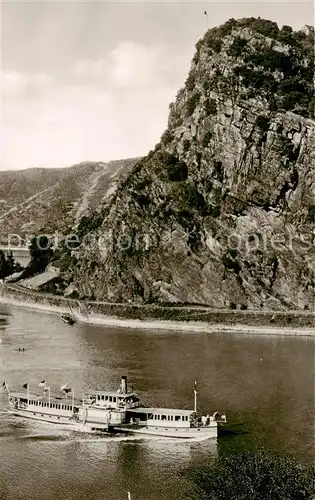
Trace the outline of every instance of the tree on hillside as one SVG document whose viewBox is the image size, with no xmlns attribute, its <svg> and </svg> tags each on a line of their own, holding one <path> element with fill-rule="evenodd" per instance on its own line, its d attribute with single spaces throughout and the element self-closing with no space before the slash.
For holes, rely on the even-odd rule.
<svg viewBox="0 0 315 500">
<path fill-rule="evenodd" d="M 44 235 L 42 236 L 35 236 L 30 240 L 29 248 L 31 259 L 28 265 L 25 269 L 20 278 L 21 279 L 27 278 L 39 273 L 43 272 L 51 260 L 54 254 L 53 245 L 53 240 Z"/>
<path fill-rule="evenodd" d="M 0 251 L 0 279 L 3 281 L 6 276 L 8 275 L 7 272 L 8 268 L 6 258 L 4 253 L 1 249 Z"/>
<path fill-rule="evenodd" d="M 255 452 L 232 453 L 218 457 L 212 463 L 189 469 L 184 473 L 192 483 L 195 491 L 191 497 L 196 500 L 312 500 L 315 490 L 315 474 L 313 466 L 302 465 L 290 457 L 282 457 L 262 451 Z"/>
<path fill-rule="evenodd" d="M 13 274 L 16 270 L 16 262 L 14 258 L 13 257 L 12 251 L 10 251 L 7 256 L 6 259 L 7 265 L 7 269 L 8 275 L 9 275 Z"/>
</svg>

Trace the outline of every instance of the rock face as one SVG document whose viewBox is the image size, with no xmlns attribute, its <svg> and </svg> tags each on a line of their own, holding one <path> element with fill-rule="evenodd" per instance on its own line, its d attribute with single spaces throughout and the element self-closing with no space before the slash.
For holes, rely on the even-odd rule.
<svg viewBox="0 0 315 500">
<path fill-rule="evenodd" d="M 118 179 L 123 172 L 124 176 L 138 160 L 135 159 L 114 161 L 107 163 L 85 162 L 68 168 L 58 169 L 43 169 L 37 168 L 20 171 L 5 171 L 1 172 L 0 195 L 0 243 L 7 245 L 10 240 L 13 245 L 19 244 L 17 236 L 24 240 L 29 236 L 41 232 L 53 233 L 57 231 L 66 234 L 78 221 L 83 216 L 96 209 L 114 192 Z"/>
<path fill-rule="evenodd" d="M 119 301 L 176 302 L 200 303 L 218 307 L 285 309 L 293 308 L 312 309 L 314 304 L 314 273 L 315 267 L 314 236 L 315 205 L 313 91 L 313 52 L 314 32 L 310 29 L 295 33 L 288 26 L 279 30 L 276 24 L 264 20 L 246 19 L 238 21 L 232 20 L 218 28 L 208 31 L 203 39 L 197 43 L 197 49 L 185 87 L 178 92 L 176 102 L 171 105 L 168 127 L 156 148 L 137 164 L 120 184 L 112 201 L 104 205 L 101 218 L 89 220 L 79 237 L 90 236 L 77 250 L 71 252 L 71 261 L 63 276 L 66 283 L 72 283 L 80 297 Z"/>
</svg>

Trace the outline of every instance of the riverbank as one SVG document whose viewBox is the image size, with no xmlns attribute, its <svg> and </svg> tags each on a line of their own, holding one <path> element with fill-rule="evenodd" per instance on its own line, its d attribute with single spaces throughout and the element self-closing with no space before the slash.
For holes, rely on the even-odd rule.
<svg viewBox="0 0 315 500">
<path fill-rule="evenodd" d="M 62 314 L 71 312 L 79 323 L 87 323 L 93 325 L 144 329 L 207 332 L 238 333 L 272 335 L 315 336 L 315 313 L 295 311 L 290 312 L 258 311 L 215 310 L 205 307 L 167 307 L 133 304 L 114 304 L 102 302 L 87 302 L 81 303 L 76 300 L 22 289 L 16 285 L 2 285 L 0 291 L 0 303 L 20 307 L 24 307 L 43 312 Z"/>
</svg>

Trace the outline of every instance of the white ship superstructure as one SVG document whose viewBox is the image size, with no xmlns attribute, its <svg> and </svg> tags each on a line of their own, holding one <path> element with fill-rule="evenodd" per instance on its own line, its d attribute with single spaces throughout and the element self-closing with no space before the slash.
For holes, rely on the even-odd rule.
<svg viewBox="0 0 315 500">
<path fill-rule="evenodd" d="M 56 424 L 73 424 L 77 421 L 77 417 L 81 401 L 74 398 L 74 393 L 71 388 L 72 393 L 71 397 L 66 397 L 67 392 L 62 395 L 51 395 L 50 388 L 46 386 L 46 382 L 44 381 L 39 384 L 43 388 L 43 392 L 29 392 L 29 384 L 22 385 L 26 392 L 11 392 L 5 382 L 3 385 L 7 390 L 9 399 L 10 413 L 21 417 L 44 421 Z"/>
<path fill-rule="evenodd" d="M 200 416 L 197 409 L 197 390 L 195 382 L 194 395 L 194 409 L 161 408 L 140 406 L 140 400 L 135 392 L 128 390 L 127 377 L 123 376 L 119 387 L 117 391 L 90 390 L 85 393 L 82 399 L 75 399 L 73 389 L 68 389 L 66 383 L 61 389 L 67 396 L 51 396 L 49 388 L 44 381 L 38 385 L 43 386 L 43 394 L 29 393 L 29 384 L 24 384 L 25 392 L 10 392 L 5 382 L 4 384 L 9 396 L 10 412 L 19 416 L 53 423 L 74 425 L 76 429 L 89 432 L 117 432 L 188 439 L 195 438 L 216 438 L 218 434 L 218 427 L 226 422 L 226 417 L 216 412 L 212 415 Z"/>
</svg>

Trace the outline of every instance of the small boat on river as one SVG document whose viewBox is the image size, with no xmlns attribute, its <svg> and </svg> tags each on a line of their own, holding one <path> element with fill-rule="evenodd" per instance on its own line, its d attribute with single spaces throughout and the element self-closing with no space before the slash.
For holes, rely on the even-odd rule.
<svg viewBox="0 0 315 500">
<path fill-rule="evenodd" d="M 65 323 L 70 324 L 68 325 L 73 325 L 75 322 L 75 318 L 74 320 L 73 316 L 67 314 L 63 314 L 62 316 L 61 314 L 61 320 Z"/>
</svg>

